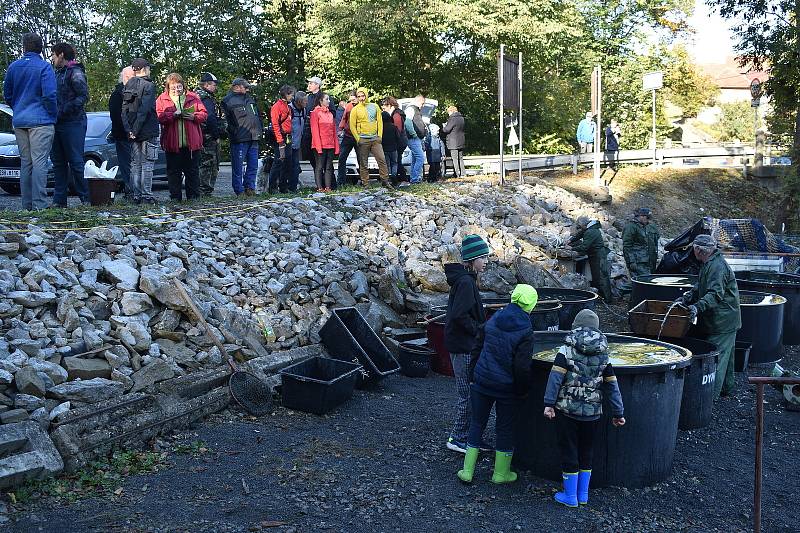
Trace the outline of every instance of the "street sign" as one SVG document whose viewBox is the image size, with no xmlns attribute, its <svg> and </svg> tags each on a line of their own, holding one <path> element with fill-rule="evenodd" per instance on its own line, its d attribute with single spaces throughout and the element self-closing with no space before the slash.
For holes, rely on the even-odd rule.
<svg viewBox="0 0 800 533">
<path fill-rule="evenodd" d="M 759 78 L 754 78 L 750 84 L 750 89 L 751 95 L 754 101 L 759 99 L 763 92 L 763 87 L 761 82 Z"/>
<path fill-rule="evenodd" d="M 756 108 L 758 108 L 760 105 L 760 97 L 756 98 L 753 98 L 751 101 L 751 107 Z"/>
<path fill-rule="evenodd" d="M 590 103 L 590 110 L 593 116 L 597 115 L 598 99 L 598 76 L 599 72 L 597 68 L 595 67 L 592 72 L 591 78 Z"/>
<path fill-rule="evenodd" d="M 509 136 L 507 142 L 507 146 L 512 147 L 512 146 L 516 146 L 520 144 L 520 141 L 515 129 L 513 125 L 512 124 Z"/>
<path fill-rule="evenodd" d="M 502 103 L 503 107 L 508 108 L 515 108 L 519 107 L 519 96 L 518 89 L 519 85 L 518 72 L 519 64 L 518 60 L 503 55 L 502 60 L 498 54 L 498 103 Z"/>
<path fill-rule="evenodd" d="M 653 90 L 657 90 L 663 88 L 663 71 L 657 71 L 655 72 L 648 73 L 643 76 L 643 89 L 648 91 Z"/>
</svg>

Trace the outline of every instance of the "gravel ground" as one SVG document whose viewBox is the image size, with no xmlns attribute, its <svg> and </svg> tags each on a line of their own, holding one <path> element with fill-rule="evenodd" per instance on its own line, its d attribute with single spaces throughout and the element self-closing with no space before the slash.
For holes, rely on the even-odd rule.
<svg viewBox="0 0 800 533">
<path fill-rule="evenodd" d="M 233 196 L 233 192 L 231 184 L 231 168 L 229 164 L 223 164 L 220 168 L 220 170 L 213 195 L 221 197 Z M 4 209 L 21 210 L 21 200 L 19 195 L 12 195 L 0 190 L 0 210 Z M 166 182 L 154 182 L 154 195 L 158 201 L 166 202 L 169 201 L 169 193 L 167 187 Z M 304 163 L 300 166 L 302 170 L 300 178 L 301 185 L 306 186 L 312 186 L 314 182 L 313 174 L 310 165 Z M 80 200 L 76 197 L 72 196 L 68 198 L 68 206 L 75 207 L 80 205 Z M 51 188 L 48 192 L 51 199 L 53 191 Z"/>
<path fill-rule="evenodd" d="M 754 433 L 754 391 L 740 374 L 738 394 L 718 401 L 710 427 L 679 434 L 672 477 L 663 483 L 643 489 L 608 488 L 593 490 L 589 507 L 576 510 L 559 507 L 551 501 L 556 485 L 523 472 L 518 483 L 497 487 L 487 481 L 491 474 L 491 454 L 482 454 L 473 486 L 461 485 L 455 476 L 463 457 L 443 447 L 449 426 L 454 385 L 452 379 L 432 374 L 426 380 L 392 376 L 375 392 L 356 391 L 352 400 L 323 417 L 277 408 L 273 415 L 259 420 L 228 410 L 174 438 L 179 442 L 202 441 L 209 451 L 199 456 L 169 454 L 170 467 L 153 474 L 133 476 L 123 481 L 121 494 L 87 498 L 66 506 L 44 499 L 24 507 L 11 506 L 10 531 L 125 531 L 271 531 L 294 532 L 317 531 L 600 531 L 746 531 L 752 528 Z M 783 410 L 777 390 L 767 389 L 764 460 L 763 531 L 776 532 L 797 531 L 800 509 L 795 503 L 797 461 L 800 414 Z M 626 324 L 602 309 L 602 320 L 609 330 L 623 330 Z M 786 368 L 800 369 L 800 355 L 796 346 L 784 358 Z M 623 306 L 615 306 L 614 313 L 623 313 Z"/>
</svg>

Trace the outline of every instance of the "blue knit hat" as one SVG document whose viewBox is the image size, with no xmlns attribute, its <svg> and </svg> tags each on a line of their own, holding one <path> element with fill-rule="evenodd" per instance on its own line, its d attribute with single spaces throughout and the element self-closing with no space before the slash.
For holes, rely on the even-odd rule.
<svg viewBox="0 0 800 533">
<path fill-rule="evenodd" d="M 489 245 L 478 235 L 472 234 L 466 236 L 462 239 L 461 250 L 461 255 L 462 261 L 468 262 L 479 258 L 488 256 L 490 252 Z"/>
</svg>

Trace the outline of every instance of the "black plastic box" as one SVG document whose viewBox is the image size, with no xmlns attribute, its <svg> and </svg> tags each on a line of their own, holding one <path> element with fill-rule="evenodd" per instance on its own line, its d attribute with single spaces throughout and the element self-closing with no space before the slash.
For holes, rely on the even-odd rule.
<svg viewBox="0 0 800 533">
<path fill-rule="evenodd" d="M 339 360 L 316 356 L 305 361 L 292 365 L 281 370 L 282 390 L 282 398 L 283 406 L 292 409 L 321 415 L 329 412 L 352 397 L 353 390 L 362 369 L 361 365 Z"/>
<path fill-rule="evenodd" d="M 399 370 L 400 366 L 392 354 L 355 307 L 334 309 L 331 316 L 320 330 L 320 334 L 322 341 L 332 358 L 352 362 L 358 362 L 363 366 L 364 371 L 357 385 L 362 387 L 375 385 L 379 380 Z"/>
</svg>

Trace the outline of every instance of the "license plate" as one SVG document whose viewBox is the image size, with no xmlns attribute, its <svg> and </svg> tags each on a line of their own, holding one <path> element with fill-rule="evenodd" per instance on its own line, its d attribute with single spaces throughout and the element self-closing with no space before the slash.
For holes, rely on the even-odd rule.
<svg viewBox="0 0 800 533">
<path fill-rule="evenodd" d="M 20 170 L 18 169 L 0 169 L 0 177 L 12 177 L 19 178 L 20 176 Z"/>
<path fill-rule="evenodd" d="M 378 169 L 378 166 L 377 161 L 373 160 L 375 159 L 370 159 L 368 162 L 368 168 L 371 169 Z"/>
</svg>

